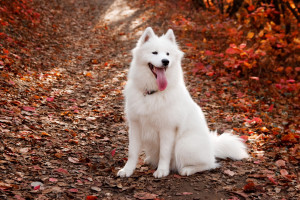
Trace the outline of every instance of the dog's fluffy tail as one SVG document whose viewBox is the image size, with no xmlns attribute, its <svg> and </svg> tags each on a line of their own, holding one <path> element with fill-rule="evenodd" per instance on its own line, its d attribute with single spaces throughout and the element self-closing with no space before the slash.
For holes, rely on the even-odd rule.
<svg viewBox="0 0 300 200">
<path fill-rule="evenodd" d="M 249 156 L 247 152 L 247 148 L 242 139 L 238 136 L 234 135 L 230 132 L 224 132 L 223 134 L 219 135 L 218 135 L 216 131 L 210 133 L 214 144 L 215 156 L 223 159 L 228 157 L 229 158 L 236 160 L 240 160 L 246 158 L 250 157 Z"/>
</svg>

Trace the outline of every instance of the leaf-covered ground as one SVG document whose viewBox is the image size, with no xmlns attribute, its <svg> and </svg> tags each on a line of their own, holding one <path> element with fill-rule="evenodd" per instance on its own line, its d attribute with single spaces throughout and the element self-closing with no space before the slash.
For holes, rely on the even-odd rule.
<svg viewBox="0 0 300 200">
<path fill-rule="evenodd" d="M 224 19 L 225 23 L 221 26 L 217 16 L 205 11 L 197 23 L 198 30 L 183 17 L 178 22 L 182 9 L 160 1 L 92 0 L 74 0 L 56 1 L 34 1 L 28 5 L 39 15 L 28 9 L 24 16 L 17 13 L 20 19 L 9 18 L 10 25 L 2 23 L 1 35 L 0 88 L 0 199 L 203 199 L 299 199 L 299 103 L 297 97 L 281 98 L 272 95 L 272 91 L 260 85 L 255 77 L 251 80 L 229 76 L 212 68 L 217 51 L 223 52 L 227 49 L 225 33 L 219 30 L 235 24 L 231 19 Z M 161 179 L 155 179 L 151 174 L 155 171 L 144 164 L 142 157 L 133 176 L 129 178 L 116 178 L 116 173 L 126 162 L 128 141 L 126 123 L 124 118 L 122 90 L 126 81 L 126 74 L 131 58 L 130 50 L 134 47 L 137 39 L 144 29 L 151 25 L 158 34 L 162 34 L 170 27 L 174 29 L 179 43 L 185 53 L 183 64 L 187 86 L 194 99 L 204 110 L 211 129 L 216 129 L 221 133 L 227 129 L 232 129 L 244 139 L 249 147 L 250 159 L 241 161 L 219 160 L 221 168 L 196 174 L 189 177 L 182 177 L 175 173 Z M 9 13 L 2 4 L 1 11 L 15 17 L 16 11 Z"/>
</svg>

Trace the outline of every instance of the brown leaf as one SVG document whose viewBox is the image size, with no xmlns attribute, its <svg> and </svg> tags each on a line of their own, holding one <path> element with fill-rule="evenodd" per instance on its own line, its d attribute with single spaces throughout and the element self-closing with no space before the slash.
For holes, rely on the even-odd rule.
<svg viewBox="0 0 300 200">
<path fill-rule="evenodd" d="M 284 169 L 281 169 L 280 172 L 282 176 L 284 176 L 288 175 L 288 171 Z"/>
<path fill-rule="evenodd" d="M 68 160 L 73 163 L 80 163 L 79 159 L 74 157 L 68 157 Z"/>
<path fill-rule="evenodd" d="M 285 161 L 283 160 L 278 160 L 274 163 L 279 167 L 284 167 L 285 165 Z"/>
<path fill-rule="evenodd" d="M 145 192 L 141 192 L 139 193 L 135 193 L 134 196 L 135 198 L 143 200 L 148 199 L 154 199 L 158 196 L 155 194 L 153 194 Z"/>
<path fill-rule="evenodd" d="M 235 174 L 236 173 L 228 169 L 224 171 L 224 173 L 230 176 L 234 176 Z"/>
</svg>

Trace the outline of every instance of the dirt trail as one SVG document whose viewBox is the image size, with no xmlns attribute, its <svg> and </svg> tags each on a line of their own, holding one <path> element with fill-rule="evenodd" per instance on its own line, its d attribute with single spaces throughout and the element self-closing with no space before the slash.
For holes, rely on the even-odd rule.
<svg viewBox="0 0 300 200">
<path fill-rule="evenodd" d="M 41 74 L 48 74 L 39 80 L 44 84 L 39 88 L 40 81 L 32 82 L 30 87 L 36 87 L 35 95 L 50 97 L 49 99 L 36 102 L 36 111 L 24 110 L 6 127 L 2 142 L 5 146 L 1 151 L 0 157 L 2 161 L 0 174 L 2 181 L 14 185 L 14 190 L 0 190 L 0 197 L 4 199 L 84 199 L 88 196 L 95 196 L 99 199 L 154 199 L 155 195 L 159 199 L 225 199 L 236 197 L 246 200 L 247 196 L 242 190 L 246 182 L 247 174 L 255 172 L 251 161 L 242 161 L 220 160 L 222 167 L 212 171 L 200 173 L 189 177 L 182 177 L 173 173 L 167 177 L 160 179 L 153 178 L 152 174 L 154 170 L 143 164 L 142 160 L 133 176 L 129 178 L 116 178 L 116 171 L 125 164 L 127 155 L 127 129 L 123 114 L 123 100 L 122 91 L 126 78 L 126 73 L 131 59 L 130 51 L 134 46 L 141 31 L 148 26 L 162 29 L 160 34 L 165 31 L 165 23 L 163 19 L 157 20 L 152 19 L 148 9 L 141 9 L 139 1 L 113 0 L 100 1 L 96 0 L 66 0 L 64 1 L 45 1 L 40 8 L 46 14 L 39 30 L 46 33 L 39 42 L 39 49 L 32 61 L 42 64 Z M 213 109 L 218 109 L 217 105 L 204 105 L 204 111 L 214 113 Z M 18 100 L 31 103 L 30 94 L 25 93 Z M 41 189 L 35 189 L 30 185 L 34 182 L 39 182 L 43 184 Z M 8 149 L 17 151 L 16 155 L 1 154 Z M 256 199 L 271 199 L 262 193 Z M 17 134 L 13 135 L 10 132 L 23 133 L 24 137 L 20 138 Z M 214 127 L 231 127 L 220 123 Z M 213 81 L 209 80 L 204 84 L 213 86 Z M 194 81 L 187 85 L 192 89 Z M 188 82 L 193 77 L 187 77 Z"/>
</svg>

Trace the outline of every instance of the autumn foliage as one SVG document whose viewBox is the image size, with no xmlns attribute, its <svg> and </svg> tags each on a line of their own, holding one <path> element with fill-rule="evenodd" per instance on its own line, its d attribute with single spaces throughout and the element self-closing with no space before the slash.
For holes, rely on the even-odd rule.
<svg viewBox="0 0 300 200">
<path fill-rule="evenodd" d="M 293 12 L 298 11 L 300 5 L 292 1 L 284 1 L 279 4 L 274 1 L 239 1 L 244 3 L 239 5 L 234 12 L 232 10 L 236 1 L 205 1 L 198 6 L 200 1 L 187 1 L 183 2 L 177 1 L 177 8 L 182 11 L 179 16 L 176 12 L 172 16 L 172 26 L 181 33 L 182 38 L 193 38 L 194 42 L 186 43 L 188 55 L 190 51 L 193 55 L 189 57 L 194 63 L 193 75 L 204 74 L 217 79 L 222 77 L 229 81 L 245 80 L 244 85 L 246 93 L 251 93 L 260 98 L 265 98 L 255 106 L 256 103 L 252 102 L 253 106 L 262 111 L 259 104 L 268 102 L 268 105 L 264 111 L 269 115 L 273 113 L 275 107 L 279 108 L 279 104 L 274 103 L 279 101 L 288 103 L 294 111 L 299 108 L 299 91 L 300 87 L 299 78 L 299 73 L 300 69 L 299 65 L 300 59 L 299 21 L 298 14 Z M 284 135 L 274 133 L 278 138 L 282 138 L 284 142 L 289 141 L 293 143 L 299 140 L 299 133 L 293 125 L 292 132 L 288 131 Z M 246 112 L 253 112 L 244 103 L 236 102 L 233 106 Z M 220 2 L 223 2 L 223 13 L 220 9 Z M 205 7 L 210 12 L 200 12 Z M 242 93 L 239 98 L 243 98 Z"/>
<path fill-rule="evenodd" d="M 213 198 L 222 197 L 236 199 L 271 199 L 297 199 L 300 154 L 299 109 L 300 86 L 299 79 L 300 64 L 299 1 L 287 0 L 177 0 L 166 1 L 156 0 L 70 0 L 58 1 L 36 0 L 0 0 L 0 177 L 0 198 L 31 199 L 37 198 L 60 199 L 80 198 L 85 199 L 161 199 L 176 196 L 183 199 L 199 197 L 199 192 Z M 249 148 L 250 160 L 234 161 L 221 160 L 222 167 L 214 171 L 205 172 L 189 177 L 182 177 L 174 174 L 163 180 L 156 180 L 152 177 L 153 169 L 139 160 L 137 173 L 130 179 L 115 178 L 118 167 L 125 165 L 127 149 L 127 130 L 124 122 L 122 90 L 126 82 L 126 74 L 131 57 L 130 53 L 142 31 L 150 25 L 159 35 L 171 27 L 174 31 L 178 42 L 185 54 L 183 64 L 187 86 L 193 98 L 202 108 L 205 113 L 209 127 L 222 133 L 226 129 L 231 129 L 245 141 Z M 107 21 L 103 18 L 109 11 L 118 17 L 120 21 Z"/>
</svg>

